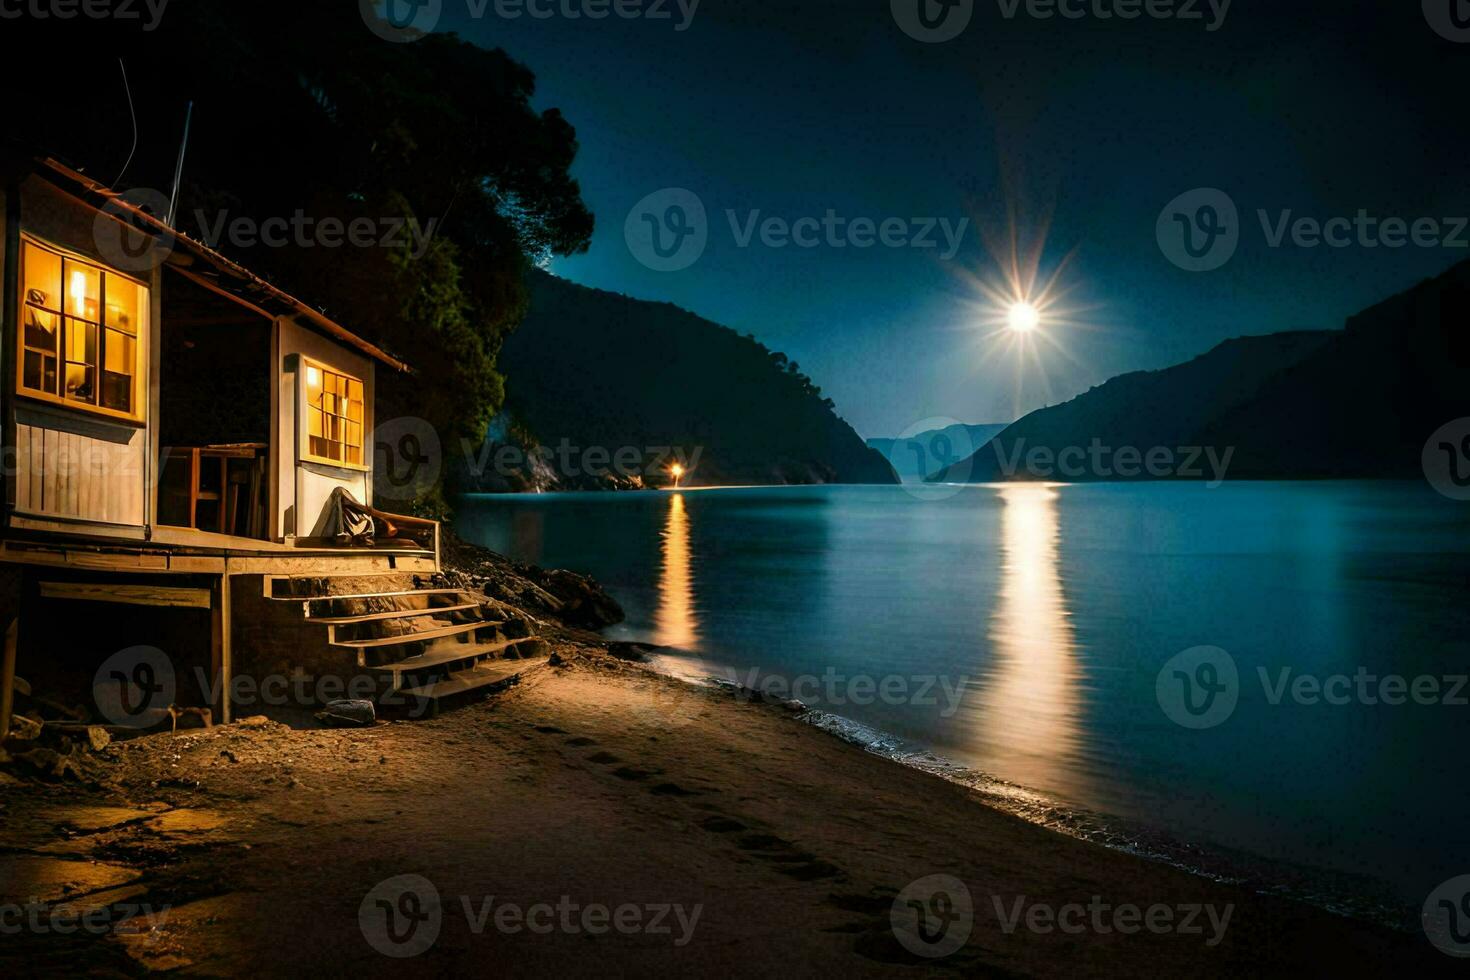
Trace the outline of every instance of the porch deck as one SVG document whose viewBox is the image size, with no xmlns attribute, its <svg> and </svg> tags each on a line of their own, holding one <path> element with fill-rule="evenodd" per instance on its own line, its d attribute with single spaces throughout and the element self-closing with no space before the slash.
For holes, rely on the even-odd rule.
<svg viewBox="0 0 1470 980">
<path fill-rule="evenodd" d="M 378 571 L 433 572 L 439 569 L 436 531 L 434 549 L 398 539 L 368 545 L 339 545 L 318 540 L 298 540 L 286 543 L 233 536 L 195 529 L 155 525 L 146 538 L 139 528 L 98 525 L 14 514 L 6 540 L 0 541 L 0 561 L 90 568 L 99 570 L 185 574 L 219 574 L 351 575 Z"/>
</svg>

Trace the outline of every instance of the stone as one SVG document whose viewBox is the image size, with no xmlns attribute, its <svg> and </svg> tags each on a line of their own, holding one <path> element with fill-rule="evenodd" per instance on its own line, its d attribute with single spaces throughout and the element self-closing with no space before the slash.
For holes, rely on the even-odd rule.
<svg viewBox="0 0 1470 980">
<path fill-rule="evenodd" d="M 522 659 L 534 659 L 548 656 L 553 652 L 550 644 L 540 638 L 530 638 L 516 644 L 515 649 L 517 656 Z"/>
<path fill-rule="evenodd" d="M 596 629 L 624 621 L 624 613 L 620 605 L 592 579 L 566 570 L 558 570 L 546 572 L 543 587 L 564 604 L 559 613 L 571 624 Z"/>
<path fill-rule="evenodd" d="M 60 779 L 64 778 L 69 771 L 79 779 L 85 779 L 85 775 L 75 759 L 75 753 L 64 755 L 52 749 L 39 747 L 28 751 L 15 754 L 15 758 L 26 763 L 40 774 Z"/>
<path fill-rule="evenodd" d="M 86 731 L 89 746 L 94 751 L 100 752 L 110 744 L 112 739 L 110 733 L 104 728 L 100 726 L 89 726 Z"/>
<path fill-rule="evenodd" d="M 263 715 L 254 715 L 239 719 L 234 723 L 241 727 L 248 728 L 264 728 L 268 723 L 268 718 Z"/>
<path fill-rule="evenodd" d="M 375 707 L 372 701 L 357 699 L 341 699 L 328 702 L 324 709 L 316 714 L 317 719 L 335 727 L 363 727 L 372 725 L 376 721 Z"/>
<path fill-rule="evenodd" d="M 610 654 L 620 660 L 638 663 L 645 663 L 649 661 L 649 649 L 641 644 L 633 642 L 615 641 L 608 644 L 607 649 Z"/>
</svg>

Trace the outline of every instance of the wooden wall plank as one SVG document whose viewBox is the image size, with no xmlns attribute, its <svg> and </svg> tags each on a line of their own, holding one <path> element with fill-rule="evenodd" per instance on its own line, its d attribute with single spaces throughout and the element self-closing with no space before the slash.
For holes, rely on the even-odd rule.
<svg viewBox="0 0 1470 980">
<path fill-rule="evenodd" d="M 137 605 L 205 609 L 211 607 L 211 590 L 203 588 L 167 587 L 163 586 L 56 582 L 40 582 L 39 587 L 41 597 L 76 600 L 85 600 Z"/>
<path fill-rule="evenodd" d="M 54 462 L 58 455 L 59 433 L 52 429 L 42 429 L 43 451 L 41 512 L 57 512 L 55 473 L 56 468 Z"/>
<path fill-rule="evenodd" d="M 32 466 L 31 479 L 31 503 L 34 510 L 44 511 L 44 469 L 45 465 L 44 446 L 44 432 L 28 426 L 28 430 L 30 434 Z"/>
<path fill-rule="evenodd" d="M 30 510 L 31 467 L 29 430 L 27 426 L 16 425 L 16 459 L 18 470 L 16 476 L 16 508 L 23 510 Z"/>
</svg>

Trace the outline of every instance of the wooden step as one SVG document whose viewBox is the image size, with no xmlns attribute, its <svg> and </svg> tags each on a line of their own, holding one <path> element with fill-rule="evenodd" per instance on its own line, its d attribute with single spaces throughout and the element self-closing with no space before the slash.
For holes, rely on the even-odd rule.
<svg viewBox="0 0 1470 980">
<path fill-rule="evenodd" d="M 483 643 L 448 645 L 394 663 L 373 666 L 369 669 L 392 674 L 397 677 L 407 673 L 426 671 L 442 665 L 482 657 L 491 657 L 524 640 L 518 639 Z"/>
<path fill-rule="evenodd" d="M 462 594 L 467 590 L 451 588 L 441 588 L 437 589 L 421 589 L 368 593 L 283 598 L 278 601 L 289 601 L 309 603 L 327 601 L 372 599 L 373 598 L 386 598 L 421 595 L 457 595 Z"/>
<path fill-rule="evenodd" d="M 313 597 L 302 601 L 303 616 L 306 620 L 319 622 L 330 616 L 333 609 L 338 608 L 331 605 L 314 605 L 324 603 L 331 603 L 343 600 L 351 602 L 364 602 L 370 600 L 396 600 L 388 604 L 396 607 L 401 604 L 400 600 L 409 600 L 422 595 L 425 606 L 417 611 L 424 612 L 433 608 L 430 604 L 436 597 L 454 597 L 450 600 L 466 601 L 467 597 L 464 589 L 426 589 L 375 594 L 361 594 L 337 596 Z"/>
<path fill-rule="evenodd" d="M 281 601 L 299 601 L 306 599 L 331 596 L 276 595 L 275 586 L 282 583 L 289 584 L 299 579 L 306 580 L 315 580 L 334 576 L 325 576 L 265 575 L 263 579 L 263 593 L 265 598 Z M 415 573 L 403 570 L 358 571 L 346 576 L 335 576 L 356 579 L 389 578 L 405 578 Z"/>
<path fill-rule="evenodd" d="M 421 699 L 434 702 L 473 690 L 507 684 L 530 668 L 546 662 L 545 658 L 529 660 L 495 660 L 485 661 L 469 669 L 453 673 L 445 679 L 414 687 L 403 688 L 398 692 L 398 696 Z"/>
<path fill-rule="evenodd" d="M 326 625 L 347 625 L 382 620 L 423 616 L 436 616 L 447 613 L 478 609 L 480 603 L 465 603 L 450 606 L 428 607 L 423 609 L 395 610 L 337 617 L 314 617 L 309 615 L 305 618 L 311 622 Z"/>
<path fill-rule="evenodd" d="M 361 650 L 407 644 L 460 635 L 498 624 L 479 621 L 471 623 L 460 624 L 414 633 L 359 640 L 339 640 L 329 634 L 329 642 L 333 645 Z"/>
</svg>

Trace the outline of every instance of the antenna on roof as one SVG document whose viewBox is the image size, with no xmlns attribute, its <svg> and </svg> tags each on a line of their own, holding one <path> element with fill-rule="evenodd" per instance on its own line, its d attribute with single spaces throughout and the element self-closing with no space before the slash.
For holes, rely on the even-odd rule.
<svg viewBox="0 0 1470 980">
<path fill-rule="evenodd" d="M 123 60 L 119 57 L 119 64 L 129 105 L 130 115 L 132 122 L 132 144 L 127 159 L 112 186 L 116 188 L 120 187 L 122 178 L 130 164 L 136 150 L 138 135 L 138 131 L 134 106 Z"/>
<path fill-rule="evenodd" d="M 192 114 L 192 100 L 186 104 L 186 113 L 181 143 L 176 164 L 166 223 L 170 228 L 174 228 L 183 167 L 187 145 Z"/>
</svg>

